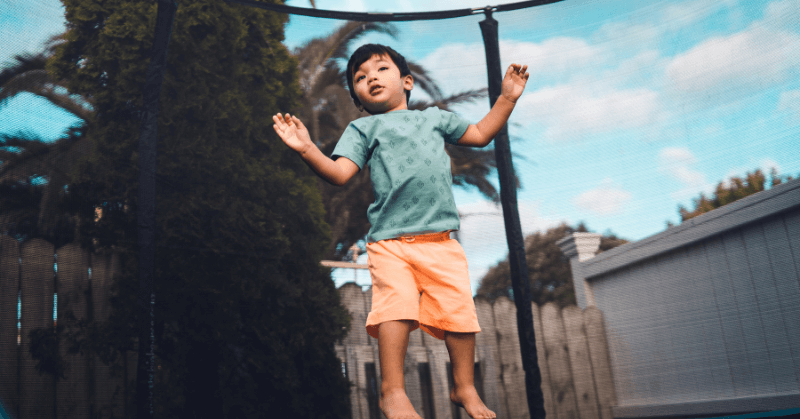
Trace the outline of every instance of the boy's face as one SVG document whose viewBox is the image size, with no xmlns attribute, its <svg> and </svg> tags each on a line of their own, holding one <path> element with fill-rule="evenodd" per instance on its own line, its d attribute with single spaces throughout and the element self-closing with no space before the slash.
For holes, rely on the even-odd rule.
<svg viewBox="0 0 800 419">
<path fill-rule="evenodd" d="M 407 109 L 406 96 L 406 90 L 413 90 L 413 77 L 409 75 L 401 77 L 399 67 L 386 55 L 373 55 L 370 59 L 361 64 L 354 74 L 353 83 L 356 96 L 364 107 L 372 114 L 380 114 L 397 110 Z"/>
</svg>

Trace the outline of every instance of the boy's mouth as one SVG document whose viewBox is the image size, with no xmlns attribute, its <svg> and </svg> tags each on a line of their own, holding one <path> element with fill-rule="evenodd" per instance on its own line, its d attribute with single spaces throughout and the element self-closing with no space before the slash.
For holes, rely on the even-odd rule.
<svg viewBox="0 0 800 419">
<path fill-rule="evenodd" d="M 382 86 L 377 85 L 370 88 L 370 94 L 375 94 L 380 92 L 383 88 Z"/>
</svg>

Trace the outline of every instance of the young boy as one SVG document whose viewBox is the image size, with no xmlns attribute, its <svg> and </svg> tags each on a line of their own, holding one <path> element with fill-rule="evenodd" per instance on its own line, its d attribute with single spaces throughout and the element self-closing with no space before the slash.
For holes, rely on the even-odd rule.
<svg viewBox="0 0 800 419">
<path fill-rule="evenodd" d="M 403 364 L 410 333 L 418 327 L 436 338 L 444 340 L 450 356 L 454 380 L 451 401 L 464 408 L 472 418 L 496 418 L 495 414 L 484 405 L 473 386 L 475 334 L 480 331 L 471 292 L 465 255 L 457 241 L 450 239 L 449 232 L 459 228 L 459 220 L 451 189 L 450 160 L 444 149 L 444 141 L 462 146 L 485 147 L 505 124 L 528 80 L 527 66 L 512 64 L 505 75 L 500 96 L 488 114 L 476 125 L 472 125 L 454 114 L 434 108 L 418 111 L 407 110 L 408 100 L 414 81 L 405 59 L 390 47 L 368 43 L 355 51 L 347 65 L 347 80 L 355 105 L 372 115 L 350 122 L 336 146 L 331 159 L 321 153 L 309 136 L 308 131 L 297 117 L 278 113 L 273 117 L 275 130 L 287 145 L 298 153 L 317 174 L 332 184 L 343 185 L 365 165 L 369 165 L 376 200 L 367 210 L 371 225 L 367 246 L 373 294 L 372 305 L 366 324 L 367 334 L 378 339 L 382 383 L 380 407 L 388 419 L 421 419 L 412 406 L 404 389 Z"/>
</svg>

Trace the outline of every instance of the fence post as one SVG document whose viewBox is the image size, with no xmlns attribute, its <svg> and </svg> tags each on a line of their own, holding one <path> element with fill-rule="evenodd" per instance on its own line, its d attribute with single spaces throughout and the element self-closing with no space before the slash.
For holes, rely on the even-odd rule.
<svg viewBox="0 0 800 419">
<path fill-rule="evenodd" d="M 18 412 L 20 396 L 18 390 L 18 375 L 20 348 L 17 343 L 17 308 L 20 272 L 19 259 L 19 246 L 17 241 L 8 236 L 0 235 L 0 402 L 6 413 L 14 417 L 18 417 Z"/>
<path fill-rule="evenodd" d="M 78 321 L 88 318 L 88 302 L 87 298 L 89 257 L 87 252 L 74 242 L 64 246 L 56 251 L 58 264 L 57 277 L 57 289 L 58 293 L 57 316 L 58 321 L 61 325 L 69 312 Z M 89 363 L 87 356 L 79 354 L 68 354 L 68 343 L 61 332 L 59 336 L 59 350 L 65 363 L 64 379 L 57 381 L 57 399 L 58 419 L 72 418 L 79 419 L 90 417 L 90 404 L 88 383 Z"/>
<path fill-rule="evenodd" d="M 49 374 L 40 374 L 36 368 L 36 362 L 30 354 L 31 343 L 29 334 L 32 330 L 42 328 L 49 329 L 53 328 L 54 276 L 54 248 L 52 244 L 40 239 L 33 239 L 21 245 L 22 311 L 22 337 L 20 379 L 20 418 L 41 418 L 54 416 L 55 378 Z"/>
<path fill-rule="evenodd" d="M 590 283 L 588 283 L 583 275 L 580 263 L 593 257 L 599 248 L 601 235 L 593 233 L 589 233 L 575 232 L 560 240 L 556 243 L 570 260 L 571 272 L 578 305 L 581 309 L 595 305 L 594 295 Z"/>
</svg>

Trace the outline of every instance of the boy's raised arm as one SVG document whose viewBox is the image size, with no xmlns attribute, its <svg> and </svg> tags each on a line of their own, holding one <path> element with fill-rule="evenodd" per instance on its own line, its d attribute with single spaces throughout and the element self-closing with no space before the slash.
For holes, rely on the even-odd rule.
<svg viewBox="0 0 800 419">
<path fill-rule="evenodd" d="M 488 114 L 477 124 L 470 125 L 467 130 L 457 143 L 458 145 L 476 147 L 483 147 L 489 144 L 494 138 L 508 119 L 515 106 L 517 99 L 521 96 L 530 75 L 526 72 L 528 65 L 511 64 L 507 70 L 501 85 L 501 94 Z"/>
<path fill-rule="evenodd" d="M 273 127 L 285 144 L 298 153 L 313 171 L 330 183 L 339 186 L 346 184 L 360 169 L 352 160 L 342 157 L 334 161 L 323 154 L 316 145 L 312 142 L 308 130 L 297 117 L 287 114 L 283 116 L 279 113 L 273 116 L 274 123 Z"/>
</svg>

